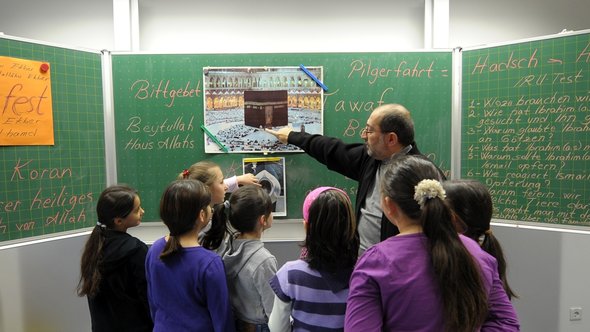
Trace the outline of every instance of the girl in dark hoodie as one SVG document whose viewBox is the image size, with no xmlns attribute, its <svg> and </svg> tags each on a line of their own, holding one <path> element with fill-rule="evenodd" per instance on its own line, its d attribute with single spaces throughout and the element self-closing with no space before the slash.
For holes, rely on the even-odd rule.
<svg viewBox="0 0 590 332">
<path fill-rule="evenodd" d="M 147 298 L 147 284 L 145 274 L 145 259 L 148 249 L 146 244 L 127 233 L 127 229 L 139 225 L 144 212 L 141 206 L 140 198 L 135 190 L 127 186 L 115 185 L 106 189 L 101 193 L 97 205 L 97 214 L 98 220 L 85 246 L 81 260 L 81 275 L 77 290 L 79 296 L 87 296 L 91 317 L 92 331 L 152 331 L 153 325 L 150 314 Z"/>
</svg>

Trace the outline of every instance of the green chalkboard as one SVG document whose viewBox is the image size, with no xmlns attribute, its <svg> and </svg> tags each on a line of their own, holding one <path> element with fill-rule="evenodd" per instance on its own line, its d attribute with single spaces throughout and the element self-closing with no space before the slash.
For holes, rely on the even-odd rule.
<svg viewBox="0 0 590 332">
<path fill-rule="evenodd" d="M 106 185 L 102 74 L 101 53 L 85 51 L 47 45 L 0 35 L 0 56 L 43 62 L 49 64 L 53 117 L 54 145 L 0 146 L 0 241 L 19 240 L 89 227 L 96 223 L 95 207 L 97 198 Z M 10 130 L 11 122 L 16 118 L 12 108 L 17 100 L 19 88 L 0 92 L 0 104 L 3 110 L 0 116 L 3 133 Z M 0 68 L 0 81 L 10 75 L 10 68 Z"/>
<path fill-rule="evenodd" d="M 452 55 L 450 50 L 429 52 L 267 54 L 112 54 L 112 63 L 118 181 L 128 183 L 138 188 L 146 211 L 145 221 L 158 221 L 158 207 L 160 196 L 167 183 L 172 180 L 185 168 L 198 160 L 209 159 L 219 164 L 226 177 L 242 173 L 242 158 L 263 156 L 249 153 L 209 154 L 204 153 L 204 138 L 200 126 L 204 122 L 203 69 L 213 67 L 294 67 L 301 65 L 323 68 L 323 81 L 328 88 L 324 95 L 323 131 L 325 135 L 338 137 L 347 142 L 361 142 L 360 133 L 372 109 L 381 103 L 402 103 L 411 111 L 415 121 L 418 146 L 444 169 L 448 170 L 450 165 L 452 68 Z M 287 203 L 286 219 L 300 218 L 303 198 L 309 190 L 321 185 L 333 185 L 343 188 L 352 195 L 356 193 L 356 182 L 330 171 L 304 153 L 279 153 L 285 158 Z M 162 91 L 167 86 L 168 91 L 177 90 L 174 100 Z M 137 90 L 140 85 L 146 87 L 141 91 Z"/>
<path fill-rule="evenodd" d="M 462 81 L 462 114 L 461 177 L 476 178 L 487 184 L 492 194 L 494 202 L 494 217 L 504 221 L 521 221 L 560 225 L 590 226 L 590 33 L 586 31 L 578 33 L 550 36 L 539 39 L 464 51 L 462 57 L 463 66 Z"/>
</svg>

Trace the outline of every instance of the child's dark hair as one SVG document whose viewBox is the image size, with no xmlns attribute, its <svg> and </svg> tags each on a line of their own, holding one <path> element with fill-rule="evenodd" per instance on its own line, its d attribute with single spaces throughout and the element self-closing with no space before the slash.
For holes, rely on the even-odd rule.
<svg viewBox="0 0 590 332">
<path fill-rule="evenodd" d="M 311 268 L 331 272 L 335 272 L 340 269 L 353 268 L 357 260 L 359 245 L 359 238 L 356 229 L 356 219 L 352 205 L 348 196 L 339 190 L 330 189 L 321 192 L 309 207 L 309 213 L 306 230 L 306 236 L 304 244 L 307 251 L 305 259 Z"/>
<path fill-rule="evenodd" d="M 271 199 L 268 193 L 260 187 L 253 185 L 246 185 L 239 188 L 232 193 L 229 199 L 229 210 L 227 214 L 231 225 L 238 231 L 242 233 L 255 231 L 258 223 L 258 218 L 263 215 L 267 217 L 271 215 L 273 207 Z"/>
<path fill-rule="evenodd" d="M 197 225 L 197 221 L 200 213 L 208 207 L 211 201 L 211 196 L 209 188 L 204 184 L 197 180 L 176 180 L 169 185 L 165 190 L 160 201 L 160 217 L 169 230 L 169 238 L 159 258 L 165 260 L 169 257 L 180 251 L 182 247 L 177 237 L 194 229 Z"/>
<path fill-rule="evenodd" d="M 96 208 L 98 222 L 92 231 L 84 249 L 81 259 L 81 274 L 76 293 L 80 296 L 86 296 L 93 297 L 98 293 L 102 275 L 101 267 L 102 261 L 102 254 L 106 229 L 113 229 L 115 218 L 126 218 L 133 210 L 137 194 L 136 190 L 125 185 L 116 185 L 106 188 L 99 197 Z"/>
<path fill-rule="evenodd" d="M 230 232 L 227 226 L 227 220 L 226 209 L 223 204 L 218 204 L 213 207 L 213 215 L 211 221 L 210 220 L 211 225 L 209 229 L 205 232 L 201 241 L 201 245 L 205 248 L 211 250 L 215 250 L 220 247 L 225 237 L 225 234 Z"/>
<path fill-rule="evenodd" d="M 443 185 L 447 195 L 447 199 L 457 215 L 467 225 L 467 229 L 464 234 L 481 244 L 481 248 L 497 259 L 498 267 L 498 272 L 503 284 L 505 291 L 510 299 L 518 297 L 508 284 L 506 269 L 507 265 L 501 245 L 491 231 L 490 227 L 493 211 L 493 205 L 491 196 L 486 186 L 482 183 L 476 180 L 469 180 L 455 180 L 445 181 Z M 483 235 L 483 241 L 480 240 Z"/>
<path fill-rule="evenodd" d="M 430 161 L 414 156 L 402 156 L 394 160 L 387 168 L 381 182 L 382 196 L 391 198 L 397 205 L 409 218 L 420 221 L 423 233 L 428 239 L 431 258 L 435 279 L 440 290 L 444 313 L 446 331 L 472 332 L 478 329 L 486 319 L 488 312 L 488 300 L 480 272 L 480 267 L 460 240 L 455 222 L 455 216 L 449 204 L 445 201 L 439 173 L 437 169 Z"/>
</svg>

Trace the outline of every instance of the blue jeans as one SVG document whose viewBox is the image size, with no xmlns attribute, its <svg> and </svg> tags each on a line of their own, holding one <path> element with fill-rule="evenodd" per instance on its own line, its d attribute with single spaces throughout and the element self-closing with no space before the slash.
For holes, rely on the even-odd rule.
<svg viewBox="0 0 590 332">
<path fill-rule="evenodd" d="M 270 330 L 267 324 L 255 324 L 244 322 L 238 319 L 236 321 L 236 331 L 239 332 L 270 332 Z"/>
<path fill-rule="evenodd" d="M 257 324 L 256 327 L 256 332 L 270 332 L 270 330 L 267 324 Z"/>
</svg>

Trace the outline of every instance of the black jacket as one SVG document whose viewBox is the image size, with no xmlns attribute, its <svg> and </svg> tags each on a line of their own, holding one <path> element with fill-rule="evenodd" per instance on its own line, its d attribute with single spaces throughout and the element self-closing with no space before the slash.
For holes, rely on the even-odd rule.
<svg viewBox="0 0 590 332">
<path fill-rule="evenodd" d="M 354 143 L 348 144 L 339 139 L 320 135 L 314 135 L 292 131 L 288 137 L 288 143 L 295 145 L 299 147 L 316 160 L 325 165 L 331 170 L 339 173 L 358 182 L 358 187 L 355 206 L 355 211 L 358 222 L 361 211 L 361 208 L 375 181 L 376 173 L 381 162 L 369 156 L 364 143 Z M 389 237 L 399 234 L 398 228 L 389 221 L 383 213 L 381 224 L 381 242 Z M 424 157 L 414 144 L 408 155 L 418 155 Z M 439 170 L 444 180 L 444 174 Z"/>
<path fill-rule="evenodd" d="M 147 245 L 138 239 L 124 232 L 106 230 L 106 237 L 103 249 L 103 261 L 100 266 L 102 277 L 98 294 L 94 297 L 88 299 L 92 325 L 92 331 L 152 331 L 153 327 L 147 297 L 147 284 L 145 274 L 145 259 L 148 249 Z"/>
</svg>

